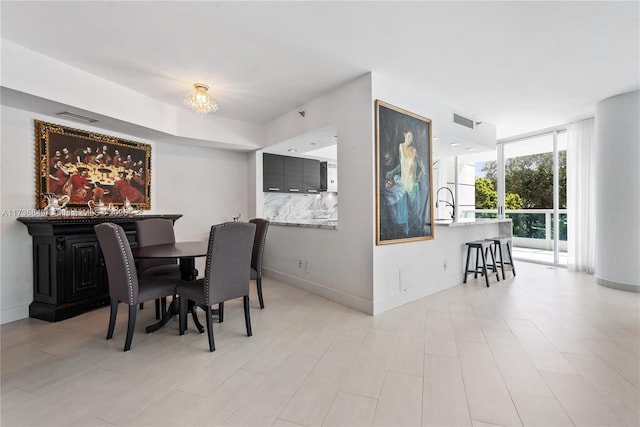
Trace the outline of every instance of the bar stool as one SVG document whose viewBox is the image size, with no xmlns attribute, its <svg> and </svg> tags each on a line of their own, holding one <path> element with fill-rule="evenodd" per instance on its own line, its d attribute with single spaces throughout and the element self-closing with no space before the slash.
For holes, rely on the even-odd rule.
<svg viewBox="0 0 640 427">
<path fill-rule="evenodd" d="M 496 263 L 493 267 L 494 271 L 496 271 L 498 265 L 501 269 L 504 280 L 506 280 L 504 265 L 510 265 L 514 277 L 516 275 L 511 249 L 511 237 L 493 237 L 486 240 L 491 242 L 494 247 L 494 251 L 496 258 Z M 504 260 L 502 248 L 505 244 L 507 251 L 508 261 Z"/>
<path fill-rule="evenodd" d="M 465 243 L 467 246 L 467 254 L 465 274 L 463 283 L 466 283 L 468 274 L 474 273 L 474 278 L 477 278 L 478 273 L 484 275 L 487 287 L 489 288 L 488 267 L 486 256 L 490 252 L 494 268 L 496 271 L 496 275 L 497 281 L 500 281 L 498 272 L 497 274 L 496 262 L 493 247 L 493 242 L 486 240 L 480 240 Z M 475 256 L 476 260 L 475 269 L 469 269 L 469 265 L 472 249 L 476 250 Z M 479 264 L 481 260 L 482 265 Z"/>
</svg>

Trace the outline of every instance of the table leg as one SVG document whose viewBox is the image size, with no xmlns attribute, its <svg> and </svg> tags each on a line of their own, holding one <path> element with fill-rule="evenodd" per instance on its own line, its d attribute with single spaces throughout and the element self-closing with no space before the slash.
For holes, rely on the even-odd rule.
<svg viewBox="0 0 640 427">
<path fill-rule="evenodd" d="M 159 322 L 157 322 L 149 326 L 145 329 L 148 334 L 156 331 L 166 325 L 173 316 L 179 315 L 179 299 L 174 296 L 174 297 L 171 303 L 167 308 Z M 195 260 L 192 256 L 187 258 L 180 258 L 179 262 L 181 275 L 181 278 L 186 281 L 194 281 L 197 277 L 197 272 L 195 268 Z M 197 327 L 202 328 L 202 326 L 199 322 L 195 322 Z M 194 321 L 198 319 L 194 317 Z"/>
<path fill-rule="evenodd" d="M 165 312 L 164 312 L 161 320 L 149 326 L 145 329 L 147 333 L 151 333 L 156 331 L 162 327 L 174 316 L 179 314 L 179 305 L 178 303 L 179 299 L 174 297 L 172 301 Z"/>
<path fill-rule="evenodd" d="M 199 322 L 196 311 L 197 306 L 191 301 L 189 301 L 190 307 L 191 305 L 190 309 L 194 323 L 194 324 L 199 332 L 199 333 L 203 333 L 204 329 L 203 325 Z"/>
</svg>

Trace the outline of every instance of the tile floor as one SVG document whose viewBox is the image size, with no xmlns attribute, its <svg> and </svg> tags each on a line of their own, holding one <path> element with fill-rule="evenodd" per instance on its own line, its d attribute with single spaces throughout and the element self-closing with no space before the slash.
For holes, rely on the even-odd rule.
<svg viewBox="0 0 640 427">
<path fill-rule="evenodd" d="M 592 276 L 552 267 L 518 262 L 518 276 L 485 288 L 483 279 L 474 280 L 375 317 L 371 317 L 275 281 L 264 279 L 266 309 L 257 309 L 257 298 L 252 298 L 253 338 L 245 336 L 241 303 L 227 303 L 225 323 L 215 325 L 217 352 L 209 353 L 206 336 L 192 331 L 181 338 L 177 333 L 177 319 L 155 334 L 144 334 L 144 326 L 154 321 L 151 307 L 141 311 L 131 352 L 123 353 L 126 316 L 122 309 L 113 341 L 105 341 L 108 312 L 107 307 L 56 324 L 27 319 L 1 326 L 1 426 L 39 425 L 108 426 L 220 425 L 271 426 L 491 426 L 640 425 L 640 295 L 599 287 Z"/>
</svg>

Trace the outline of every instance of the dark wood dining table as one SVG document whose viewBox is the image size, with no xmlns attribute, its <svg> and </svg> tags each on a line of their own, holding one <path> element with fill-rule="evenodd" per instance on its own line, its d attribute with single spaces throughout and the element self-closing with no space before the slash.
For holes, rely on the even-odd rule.
<svg viewBox="0 0 640 427">
<path fill-rule="evenodd" d="M 178 242 L 174 243 L 132 248 L 132 252 L 135 259 L 178 259 L 181 273 L 181 279 L 191 281 L 196 279 L 197 271 L 195 268 L 195 258 L 202 257 L 207 255 L 208 245 L 208 241 L 191 241 L 189 242 Z M 174 298 L 167 310 L 159 321 L 147 327 L 145 332 L 150 333 L 162 328 L 171 318 L 179 313 L 178 301 Z M 201 333 L 205 330 L 198 320 L 193 309 L 192 313 L 197 328 Z"/>
</svg>

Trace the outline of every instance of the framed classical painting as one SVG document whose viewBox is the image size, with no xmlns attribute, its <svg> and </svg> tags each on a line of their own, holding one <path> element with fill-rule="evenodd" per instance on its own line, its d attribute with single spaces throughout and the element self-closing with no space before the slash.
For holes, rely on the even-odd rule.
<svg viewBox="0 0 640 427">
<path fill-rule="evenodd" d="M 36 208 L 41 209 L 47 206 L 47 193 L 53 193 L 59 197 L 68 196 L 67 208 L 87 208 L 89 200 L 96 202 L 101 200 L 106 204 L 122 206 L 127 199 L 135 209 L 150 209 L 151 146 L 147 144 L 36 120 L 35 125 L 36 159 Z"/>
<path fill-rule="evenodd" d="M 376 195 L 377 225 L 376 245 L 380 245 L 433 239 L 434 235 L 432 192 L 432 125 L 431 120 L 376 99 L 375 105 L 376 121 Z"/>
</svg>

